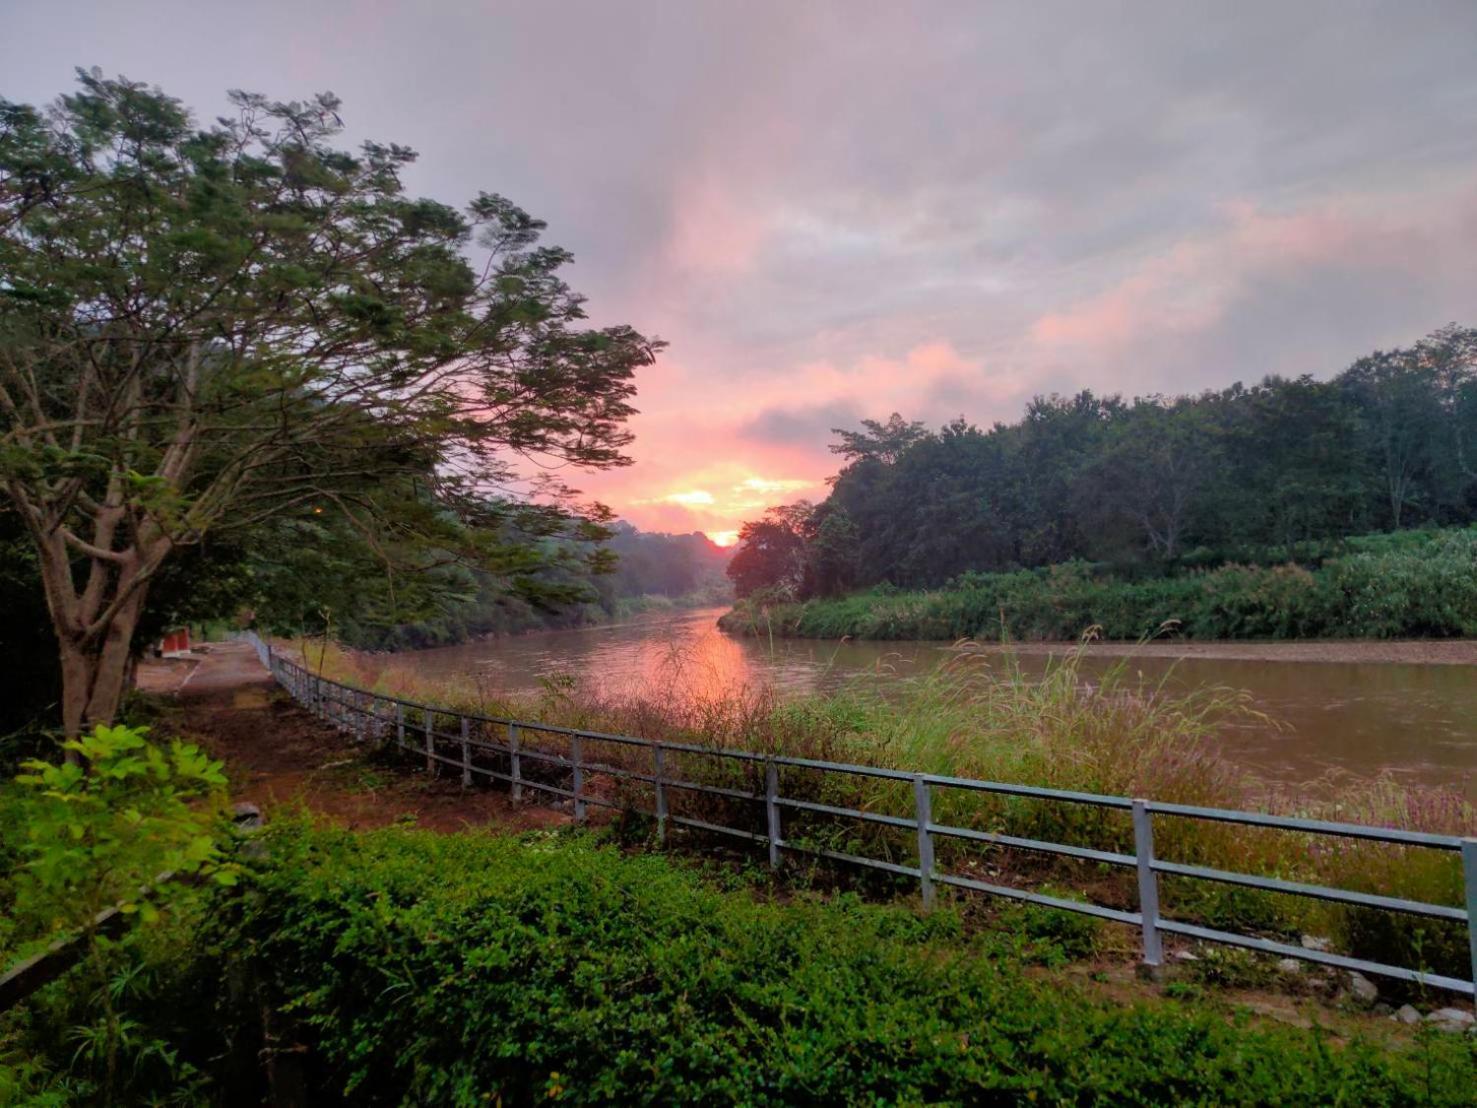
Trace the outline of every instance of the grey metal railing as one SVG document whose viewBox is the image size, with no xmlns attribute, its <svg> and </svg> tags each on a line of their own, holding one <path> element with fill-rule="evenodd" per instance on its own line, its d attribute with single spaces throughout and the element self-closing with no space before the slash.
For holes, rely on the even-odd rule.
<svg viewBox="0 0 1477 1108">
<path fill-rule="evenodd" d="M 638 738 L 455 710 L 375 693 L 325 678 L 279 654 L 253 633 L 246 636 L 278 683 L 311 712 L 361 741 L 389 741 L 424 758 L 428 772 L 443 764 L 459 772 L 464 786 L 480 776 L 508 784 L 515 800 L 530 788 L 571 800 L 575 820 L 585 820 L 588 805 L 640 811 L 655 818 L 659 840 L 665 842 L 669 825 L 766 844 L 770 866 L 779 867 L 783 851 L 796 852 L 917 879 L 925 907 L 931 907 L 941 884 L 1123 923 L 1140 929 L 1143 962 L 1151 968 L 1163 964 L 1162 934 L 1171 934 L 1419 984 L 1477 998 L 1475 982 L 1185 922 L 1160 914 L 1159 875 L 1195 879 L 1466 924 L 1473 976 L 1477 980 L 1477 838 L 1153 801 Z M 1161 860 L 1153 850 L 1153 820 L 1156 814 L 1459 853 L 1464 877 L 1465 908 Z M 936 869 L 935 840 L 940 837 L 1026 850 L 1135 870 L 1138 912 L 1000 885 Z M 936 790 L 959 790 L 1119 810 L 1131 817 L 1134 853 L 1129 854 L 936 823 L 932 814 Z M 785 810 L 849 818 L 894 828 L 912 835 L 918 865 L 887 861 L 786 840 L 782 815 Z M 823 804 L 780 794 L 780 768 L 889 780 L 912 788 L 912 817 Z M 764 806 L 760 832 L 672 813 L 670 790 L 691 791 Z M 667 755 L 696 755 L 749 765 L 764 776 L 761 792 L 672 777 Z M 652 786 L 652 806 L 649 810 L 590 792 L 590 775 L 602 775 Z M 585 743 L 613 744 L 650 751 L 650 772 L 588 759 Z M 524 772 L 528 761 L 568 771 L 568 789 Z M 527 745 L 528 733 L 564 737 L 568 753 L 559 754 Z M 494 753 L 506 758 L 507 772 L 476 763 L 476 753 Z M 507 740 L 498 743 L 481 732 L 484 724 L 504 730 Z M 451 721 L 453 730 L 437 729 L 439 719 Z"/>
</svg>

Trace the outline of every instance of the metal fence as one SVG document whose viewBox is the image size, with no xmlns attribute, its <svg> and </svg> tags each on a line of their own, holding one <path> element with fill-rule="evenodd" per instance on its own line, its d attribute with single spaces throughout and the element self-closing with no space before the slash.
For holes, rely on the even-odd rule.
<svg viewBox="0 0 1477 1108">
<path fill-rule="evenodd" d="M 1477 976 L 1477 838 L 1472 838 L 1119 797 L 645 739 L 478 714 L 382 695 L 324 678 L 275 652 L 256 635 L 247 635 L 263 664 L 295 700 L 321 719 L 363 741 L 388 742 L 424 757 L 428 772 L 443 764 L 458 771 L 466 787 L 478 776 L 506 783 L 516 801 L 528 788 L 568 799 L 577 822 L 585 820 L 588 804 L 637 811 L 655 818 L 659 839 L 664 842 L 670 825 L 765 844 L 770 865 L 778 868 L 783 852 L 795 852 L 917 879 L 925 907 L 934 905 L 936 885 L 952 886 L 1125 924 L 1141 930 L 1143 963 L 1153 968 L 1163 964 L 1162 935 L 1169 934 L 1400 980 L 1477 998 L 1475 982 L 1175 920 L 1159 912 L 1159 877 L 1168 875 L 1466 924 L 1474 980 Z M 1175 817 L 1460 853 L 1466 909 L 1163 860 L 1154 855 L 1154 816 Z M 999 885 L 938 869 L 935 863 L 936 838 L 970 841 L 1128 868 L 1136 872 L 1138 912 Z M 1121 853 L 936 823 L 931 815 L 936 790 L 956 790 L 1118 810 L 1131 816 L 1134 854 Z M 786 841 L 784 815 L 786 811 L 847 818 L 897 829 L 912 837 L 916 866 Z M 913 813 L 907 817 L 819 803 L 780 793 L 780 770 L 786 768 L 886 780 L 911 788 Z M 669 802 L 674 789 L 762 805 L 761 832 L 676 814 Z M 754 791 L 674 777 L 668 756 L 696 756 L 747 765 L 764 787 Z M 628 799 L 614 800 L 589 789 L 591 777 L 601 775 L 650 787 L 650 809 Z M 647 752 L 649 771 L 587 758 L 586 744 L 611 744 Z M 555 753 L 525 744 L 527 735 L 557 736 L 566 753 Z M 525 773 L 529 762 L 558 769 L 559 784 Z M 504 770 L 476 761 L 482 754 L 495 754 Z"/>
</svg>

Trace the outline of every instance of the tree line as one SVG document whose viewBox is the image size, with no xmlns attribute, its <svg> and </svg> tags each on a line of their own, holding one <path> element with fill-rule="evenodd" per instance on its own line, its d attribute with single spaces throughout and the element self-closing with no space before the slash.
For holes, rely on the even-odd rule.
<svg viewBox="0 0 1477 1108">
<path fill-rule="evenodd" d="M 1477 517 L 1477 329 L 1452 324 L 1404 348 L 1372 352 L 1329 379 L 1274 377 L 1191 396 L 1037 396 L 1019 421 L 981 428 L 960 418 L 935 431 L 897 415 L 842 431 L 831 448 L 844 462 L 825 501 L 781 506 L 744 525 L 729 572 L 741 597 L 769 588 L 788 599 L 835 595 L 881 582 L 906 588 L 936 587 L 967 573 L 1031 568 L 1075 560 L 1110 564 L 1121 573 L 1149 575 L 1249 559 L 1296 559 L 1300 544 L 1334 541 L 1353 534 L 1472 523 Z"/>
</svg>

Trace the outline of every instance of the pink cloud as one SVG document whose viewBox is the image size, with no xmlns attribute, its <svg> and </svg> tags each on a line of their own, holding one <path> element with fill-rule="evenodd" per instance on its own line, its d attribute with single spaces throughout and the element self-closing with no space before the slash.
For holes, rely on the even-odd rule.
<svg viewBox="0 0 1477 1108">
<path fill-rule="evenodd" d="M 819 499 L 827 494 L 826 478 L 837 470 L 837 459 L 827 451 L 828 437 L 801 444 L 759 441 L 743 430 L 769 407 L 845 402 L 858 411 L 883 419 L 893 410 L 939 422 L 958 412 L 928 411 L 934 391 L 966 389 L 983 404 L 1015 402 L 1027 381 L 1016 373 L 990 373 L 980 361 L 964 356 L 946 340 L 920 344 L 899 357 L 867 356 L 849 364 L 818 361 L 726 378 L 712 373 L 700 378 L 667 361 L 655 378 L 641 381 L 642 413 L 634 420 L 636 464 L 626 469 L 588 476 L 582 483 L 588 493 L 612 504 L 622 516 L 644 529 L 719 532 L 733 530 L 771 506 L 802 498 Z"/>
<path fill-rule="evenodd" d="M 1429 246 L 1452 223 L 1453 204 L 1423 203 L 1418 192 L 1395 203 L 1385 196 L 1344 197 L 1309 210 L 1278 214 L 1263 211 L 1247 200 L 1226 204 L 1223 224 L 1215 230 L 1176 242 L 1159 254 L 1148 256 L 1104 290 L 1036 318 L 1028 335 L 1037 355 L 1112 353 L 1138 343 L 1202 333 L 1222 322 L 1236 302 L 1269 276 L 1317 265 L 1346 266 L 1350 272 L 1376 267 L 1392 276 L 1427 266 L 1440 254 Z M 1477 211 L 1471 202 L 1454 210 Z"/>
</svg>

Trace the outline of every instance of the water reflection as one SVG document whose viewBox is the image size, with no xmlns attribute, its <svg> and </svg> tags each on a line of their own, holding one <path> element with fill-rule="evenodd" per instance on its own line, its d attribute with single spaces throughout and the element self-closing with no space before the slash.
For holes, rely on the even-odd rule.
<svg viewBox="0 0 1477 1108">
<path fill-rule="evenodd" d="M 1253 724 L 1228 725 L 1220 735 L 1226 755 L 1269 781 L 1297 786 L 1330 771 L 1368 777 L 1387 770 L 1413 782 L 1455 787 L 1477 801 L 1477 681 L 1470 667 L 1455 665 L 1247 661 L 1243 660 L 1136 658 L 1130 665 L 1151 682 L 1166 678 L 1169 689 L 1219 684 L 1249 691 L 1257 708 L 1287 725 L 1282 729 Z M 429 674 L 477 673 L 492 691 L 535 692 L 545 680 L 568 676 L 591 688 L 611 694 L 657 688 L 709 697 L 737 687 L 769 685 L 788 695 L 829 691 L 865 672 L 893 681 L 937 665 L 948 652 L 947 644 L 735 639 L 715 628 L 719 608 L 590 629 L 545 633 L 403 654 L 395 659 Z M 1039 673 L 1048 662 L 1038 654 L 1022 654 L 1019 661 L 1027 673 Z M 1087 658 L 1084 673 L 1101 673 L 1114 659 Z"/>
</svg>

